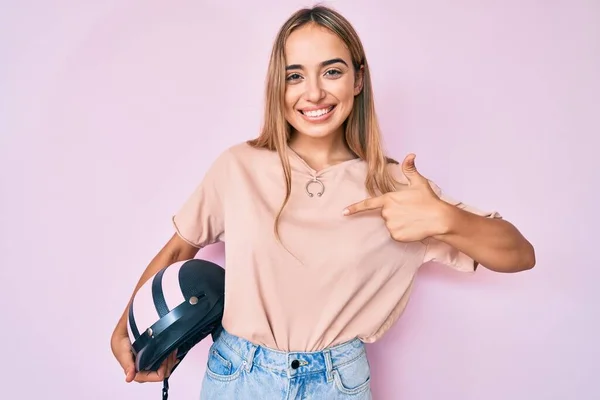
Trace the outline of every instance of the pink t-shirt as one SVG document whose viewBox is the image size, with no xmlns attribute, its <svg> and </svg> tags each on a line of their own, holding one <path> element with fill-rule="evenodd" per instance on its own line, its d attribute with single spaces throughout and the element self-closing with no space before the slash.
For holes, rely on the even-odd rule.
<svg viewBox="0 0 600 400">
<path fill-rule="evenodd" d="M 282 243 L 278 242 L 274 233 L 274 221 L 285 195 L 285 181 L 278 153 L 241 143 L 228 148 L 214 161 L 201 183 L 172 219 L 178 234 L 189 243 L 200 248 L 218 241 L 225 241 L 226 294 L 223 327 L 231 333 L 260 345 L 284 351 L 316 351 L 357 337 L 366 342 L 373 342 L 381 337 L 398 318 L 406 306 L 415 274 L 423 263 L 434 260 L 461 271 L 474 272 L 477 263 L 463 253 L 435 239 L 428 239 L 422 242 L 401 243 L 392 239 L 379 213 L 375 211 L 344 217 L 342 211 L 346 206 L 369 197 L 364 185 L 367 169 L 366 163 L 358 159 L 343 162 L 317 172 L 312 169 L 292 150 L 288 149 L 292 173 L 292 187 L 291 196 L 280 220 L 279 230 Z M 479 215 L 501 218 L 497 212 L 485 213 L 443 196 L 437 185 L 431 185 L 444 200 Z M 315 176 L 324 184 L 323 196 L 308 196 L 306 184 Z M 389 164 L 398 180 L 407 182 L 399 165 Z M 321 189 L 320 184 L 310 184 L 308 192 L 315 193 Z"/>
</svg>

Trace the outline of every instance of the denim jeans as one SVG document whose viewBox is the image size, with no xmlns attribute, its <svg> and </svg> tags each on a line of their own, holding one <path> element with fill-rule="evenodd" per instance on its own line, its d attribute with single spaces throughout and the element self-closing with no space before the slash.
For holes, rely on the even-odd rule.
<svg viewBox="0 0 600 400">
<path fill-rule="evenodd" d="M 284 352 L 259 346 L 229 333 L 224 329 L 210 348 L 200 396 L 201 400 L 326 400 L 371 400 L 370 377 L 370 368 L 363 343 L 357 339 L 316 352 Z"/>
</svg>

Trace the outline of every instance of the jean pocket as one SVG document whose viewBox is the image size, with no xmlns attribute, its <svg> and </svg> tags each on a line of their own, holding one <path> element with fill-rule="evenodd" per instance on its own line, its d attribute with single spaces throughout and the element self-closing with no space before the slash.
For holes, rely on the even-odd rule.
<svg viewBox="0 0 600 400">
<path fill-rule="evenodd" d="M 207 363 L 206 371 L 207 375 L 214 379 L 222 381 L 231 381 L 237 379 L 243 370 L 247 362 L 238 354 L 226 345 L 217 341 L 210 347 Z"/>
<path fill-rule="evenodd" d="M 358 395 L 368 391 L 370 388 L 371 375 L 369 362 L 364 352 L 360 357 L 346 364 L 336 367 L 332 370 L 335 385 L 338 391 L 346 395 Z"/>
</svg>

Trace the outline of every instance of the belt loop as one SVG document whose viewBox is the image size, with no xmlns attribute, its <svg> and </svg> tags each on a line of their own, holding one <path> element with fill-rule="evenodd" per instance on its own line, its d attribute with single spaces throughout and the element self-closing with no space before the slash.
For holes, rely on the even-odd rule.
<svg viewBox="0 0 600 400">
<path fill-rule="evenodd" d="M 332 382 L 333 378 L 332 372 L 333 368 L 332 362 L 331 353 L 329 349 L 325 349 L 327 350 L 323 350 L 324 357 L 325 359 L 327 383 Z"/>
<path fill-rule="evenodd" d="M 246 366 L 245 368 L 247 372 L 251 372 L 252 367 L 255 354 L 257 347 L 256 345 L 252 344 L 246 358 Z"/>
</svg>

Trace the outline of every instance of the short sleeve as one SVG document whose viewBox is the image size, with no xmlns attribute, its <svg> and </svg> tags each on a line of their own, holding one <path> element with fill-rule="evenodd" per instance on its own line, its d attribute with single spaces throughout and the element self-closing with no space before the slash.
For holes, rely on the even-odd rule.
<svg viewBox="0 0 600 400">
<path fill-rule="evenodd" d="M 173 225 L 178 235 L 189 244 L 199 248 L 223 240 L 225 221 L 225 196 L 228 168 L 227 162 L 228 152 L 226 151 L 217 158 L 208 169 L 202 180 L 178 211 L 172 218 Z"/>
<path fill-rule="evenodd" d="M 448 244 L 433 238 L 427 238 L 424 242 L 426 249 L 424 258 L 424 262 L 434 261 L 462 272 L 474 272 L 478 266 L 478 262 L 467 255 Z M 461 209 L 483 217 L 492 218 L 503 218 L 497 211 L 483 211 L 472 206 L 456 200 L 443 193 L 441 189 L 434 183 L 430 181 L 431 186 L 440 199 Z"/>
</svg>

